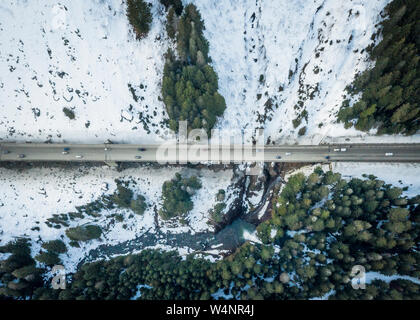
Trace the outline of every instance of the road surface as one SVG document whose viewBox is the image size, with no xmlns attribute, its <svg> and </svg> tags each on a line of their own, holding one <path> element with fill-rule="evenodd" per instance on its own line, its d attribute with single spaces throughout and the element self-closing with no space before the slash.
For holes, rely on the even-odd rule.
<svg viewBox="0 0 420 320">
<path fill-rule="evenodd" d="M 301 146 L 291 145 L 268 146 L 262 147 L 254 146 L 227 146 L 187 145 L 170 145 L 166 147 L 157 145 L 100 144 L 83 145 L 78 144 L 0 143 L 0 161 L 40 161 L 44 162 L 53 161 L 96 162 L 157 162 L 162 164 L 169 163 L 194 163 L 211 161 L 215 163 L 268 162 L 305 162 L 309 163 L 342 161 L 347 162 L 420 162 L 420 144 L 361 144 Z"/>
</svg>

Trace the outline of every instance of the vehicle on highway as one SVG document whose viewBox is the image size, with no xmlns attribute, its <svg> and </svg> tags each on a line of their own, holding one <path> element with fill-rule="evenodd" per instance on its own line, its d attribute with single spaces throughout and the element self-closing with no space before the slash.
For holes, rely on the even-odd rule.
<svg viewBox="0 0 420 320">
<path fill-rule="evenodd" d="M 3 149 L 2 154 L 6 155 L 4 154 L 8 154 L 11 152 L 8 150 L 4 150 Z"/>
<path fill-rule="evenodd" d="M 346 152 L 348 150 L 345 148 L 341 148 L 340 152 L 341 151 L 342 152 Z"/>
<path fill-rule="evenodd" d="M 283 158 L 281 156 L 277 156 L 277 157 L 275 158 L 279 160 Z"/>
<path fill-rule="evenodd" d="M 81 155 L 76 155 L 75 157 L 78 159 L 82 159 L 84 157 Z"/>
<path fill-rule="evenodd" d="M 393 153 L 385 153 L 386 158 L 387 157 L 390 157 L 394 155 Z"/>
<path fill-rule="evenodd" d="M 69 152 L 67 151 L 63 151 L 62 154 L 65 155 L 69 154 Z"/>
<path fill-rule="evenodd" d="M 135 159 L 142 159 L 142 156 L 137 155 L 136 157 L 135 155 Z"/>
<path fill-rule="evenodd" d="M 143 152 L 147 150 L 144 148 L 138 148 L 137 150 Z"/>
<path fill-rule="evenodd" d="M 65 147 L 63 150 L 67 152 L 71 150 L 70 149 L 69 147 Z"/>
<path fill-rule="evenodd" d="M 336 148 L 335 147 L 334 152 L 339 152 L 341 150 L 338 148 Z"/>
<path fill-rule="evenodd" d="M 325 159 L 330 160 L 330 156 L 326 156 Z"/>
<path fill-rule="evenodd" d="M 25 154 L 20 154 L 19 153 L 18 158 L 25 158 L 26 157 Z"/>
<path fill-rule="evenodd" d="M 285 153 L 286 156 L 289 156 L 293 153 L 288 152 Z"/>
<path fill-rule="evenodd" d="M 112 149 L 106 147 L 105 146 L 104 151 L 108 151 Z"/>
</svg>

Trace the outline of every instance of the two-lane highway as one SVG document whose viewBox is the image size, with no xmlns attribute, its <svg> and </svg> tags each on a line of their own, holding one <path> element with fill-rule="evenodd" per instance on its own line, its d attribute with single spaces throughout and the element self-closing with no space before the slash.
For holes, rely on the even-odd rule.
<svg viewBox="0 0 420 320">
<path fill-rule="evenodd" d="M 155 162 L 164 163 L 211 162 L 215 163 L 266 162 L 305 162 L 309 163 L 346 161 L 357 162 L 420 162 L 420 144 L 367 144 L 325 145 L 292 145 L 246 146 L 234 145 L 230 146 L 198 145 L 142 145 L 120 144 L 57 144 L 35 143 L 0 143 L 0 161 L 27 161 L 31 162 L 40 161 L 44 162 L 53 161 L 98 162 Z"/>
</svg>

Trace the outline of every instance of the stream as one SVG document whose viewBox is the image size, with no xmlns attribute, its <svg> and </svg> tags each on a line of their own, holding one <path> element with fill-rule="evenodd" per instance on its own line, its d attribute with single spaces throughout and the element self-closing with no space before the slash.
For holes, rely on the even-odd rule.
<svg viewBox="0 0 420 320">
<path fill-rule="evenodd" d="M 237 218 L 216 233 L 211 232 L 191 233 L 164 233 L 160 230 L 152 232 L 148 231 L 134 239 L 113 245 L 102 245 L 90 251 L 88 255 L 77 265 L 80 266 L 84 263 L 106 258 L 115 255 L 122 255 L 142 250 L 149 247 L 153 247 L 158 245 L 167 246 L 175 248 L 189 248 L 191 252 L 194 252 L 218 256 L 217 252 L 222 250 L 227 251 L 233 251 L 247 241 L 247 236 L 255 232 L 259 213 L 265 208 L 265 204 L 270 198 L 273 188 L 283 181 L 280 176 L 276 176 L 265 188 L 265 191 L 257 207 L 252 212 L 247 212 L 243 209 Z"/>
<path fill-rule="evenodd" d="M 245 234 L 251 234 L 256 230 L 256 226 L 239 218 L 231 223 L 216 234 L 212 232 L 193 233 L 180 233 L 176 234 L 157 232 L 147 232 L 134 239 L 119 243 L 115 245 L 102 245 L 90 251 L 88 255 L 78 264 L 78 268 L 85 263 L 94 261 L 99 259 L 103 259 L 115 255 L 122 255 L 141 250 L 158 245 L 169 246 L 175 248 L 185 247 L 189 248 L 192 252 L 203 252 L 215 250 L 225 250 L 232 251 L 241 245 L 246 241 Z M 217 255 L 217 253 L 210 253 L 210 255 Z"/>
</svg>

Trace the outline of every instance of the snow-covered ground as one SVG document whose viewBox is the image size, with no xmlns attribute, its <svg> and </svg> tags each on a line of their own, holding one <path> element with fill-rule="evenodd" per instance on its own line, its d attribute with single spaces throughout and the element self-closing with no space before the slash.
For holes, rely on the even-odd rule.
<svg viewBox="0 0 420 320">
<path fill-rule="evenodd" d="M 159 97 L 165 53 L 170 43 L 165 30 L 165 13 L 158 0 L 147 0 L 152 4 L 153 22 L 148 36 L 140 41 L 136 40 L 127 21 L 124 0 L 63 0 L 57 4 L 47 0 L 16 1 L 5 0 L 0 5 L 0 106 L 3 111 L 0 117 L 0 139 L 41 141 L 102 142 L 107 139 L 129 143 L 157 143 L 171 135 L 162 122 L 166 119 L 165 108 Z M 371 38 L 381 17 L 381 11 L 390 0 L 365 0 L 349 1 L 325 0 L 260 0 L 183 0 L 184 4 L 194 3 L 199 9 L 206 25 L 205 36 L 209 40 L 212 63 L 219 77 L 219 90 L 226 100 L 227 108 L 217 127 L 236 136 L 243 130 L 248 139 L 259 126 L 265 128 L 265 137 L 280 143 L 306 143 L 317 144 L 333 137 L 369 137 L 372 142 L 386 142 L 391 137 L 377 137 L 358 132 L 354 129 L 345 130 L 342 124 L 337 124 L 335 115 L 342 103 L 345 87 L 353 81 L 354 75 L 370 66 L 365 49 L 371 42 Z M 296 129 L 292 123 L 305 109 L 308 114 Z M 76 118 L 72 121 L 63 114 L 63 107 L 73 109 Z M 420 135 L 411 138 L 399 137 L 401 141 L 420 142 Z M 307 135 L 299 137 L 298 130 L 307 126 Z"/>
<path fill-rule="evenodd" d="M 388 283 L 395 280 L 404 280 L 411 281 L 415 283 L 420 285 L 420 280 L 414 277 L 407 276 L 403 275 L 398 275 L 398 274 L 390 276 L 385 275 L 378 272 L 367 272 L 365 276 L 365 283 L 368 284 L 375 280 L 380 280 L 385 282 Z"/>
<path fill-rule="evenodd" d="M 64 0 L 59 2 L 44 0 L 1 0 L 0 5 L 0 107 L 2 111 L 0 117 L 0 139 L 23 141 L 43 141 L 47 140 L 92 143 L 109 139 L 121 142 L 155 142 L 165 135 L 161 122 L 166 119 L 164 103 L 158 100 L 164 63 L 164 55 L 169 45 L 163 23 L 165 16 L 162 7 L 157 0 L 153 1 L 153 22 L 147 38 L 137 41 L 131 30 L 126 15 L 126 4 L 119 0 Z M 76 115 L 74 121 L 67 118 L 63 111 L 64 107 L 72 109 Z M 135 92 L 137 103 L 129 88 L 130 84 Z"/>
<path fill-rule="evenodd" d="M 45 241 L 63 238 L 64 242 L 69 243 L 68 238 L 64 236 L 66 227 L 58 229 L 47 226 L 45 222 L 55 214 L 63 214 L 76 211 L 76 206 L 84 205 L 96 200 L 103 194 L 112 194 L 116 188 L 115 179 L 135 182 L 129 185 L 136 195 L 142 194 L 149 205 L 145 213 L 141 216 L 134 214 L 129 210 L 124 209 L 102 210 L 99 217 L 94 217 L 87 215 L 82 219 L 69 220 L 70 227 L 91 223 L 100 225 L 104 231 L 103 235 L 100 239 L 82 243 L 80 249 L 68 246 L 70 251 L 63 259 L 67 267 L 71 268 L 84 257 L 88 251 L 97 247 L 102 244 L 110 244 L 114 245 L 137 237 L 146 232 L 156 232 L 155 213 L 160 208 L 162 184 L 173 177 L 177 171 L 184 175 L 197 175 L 204 186 L 193 196 L 194 208 L 187 216 L 188 225 L 181 227 L 177 224 L 167 223 L 158 218 L 160 231 L 166 233 L 196 232 L 213 231 L 212 227 L 207 224 L 208 218 L 208 211 L 214 206 L 214 200 L 219 189 L 227 189 L 231 182 L 232 170 L 221 171 L 217 173 L 210 170 L 197 170 L 178 168 L 159 168 L 142 167 L 125 170 L 121 172 L 105 167 L 88 168 L 82 167 L 78 169 L 40 168 L 25 170 L 13 170 L 0 168 L 0 246 L 17 237 L 27 237 L 32 239 L 34 252 L 38 251 L 41 244 L 39 240 Z M 111 214 L 122 214 L 124 219 L 121 223 L 112 218 Z"/>
<path fill-rule="evenodd" d="M 371 42 L 371 35 L 376 32 L 375 26 L 381 19 L 380 13 L 390 0 L 368 0 L 348 1 L 326 0 L 264 0 L 260 1 L 240 0 L 186 0 L 185 3 L 193 3 L 199 8 L 205 22 L 206 29 L 205 34 L 210 44 L 210 55 L 219 78 L 220 91 L 227 101 L 227 110 L 218 125 L 221 129 L 238 133 L 245 128 L 249 138 L 254 129 L 261 126 L 265 128 L 265 137 L 280 143 L 318 144 L 329 137 L 354 136 L 367 136 L 353 129 L 345 130 L 342 124 L 337 124 L 335 115 L 342 103 L 345 87 L 352 82 L 356 73 L 365 70 L 370 64 L 365 49 Z M 305 109 L 308 113 L 308 120 L 303 119 L 301 125 L 295 129 L 291 122 Z M 298 130 L 307 125 L 307 135 L 298 137 Z M 388 137 L 372 137 L 373 142 L 386 142 Z M 414 141 L 420 142 L 420 136 L 415 136 Z"/>
<path fill-rule="evenodd" d="M 417 178 L 420 174 L 420 164 L 416 163 L 365 163 L 343 162 L 339 162 L 337 163 L 332 163 L 332 171 L 340 173 L 343 178 L 351 179 L 352 178 L 363 178 L 363 174 L 373 175 L 384 181 L 388 184 L 393 184 L 393 185 L 401 188 L 408 187 L 408 190 L 403 192 L 404 195 L 408 197 L 413 197 L 420 194 L 420 179 Z M 315 168 L 320 166 L 324 171 L 328 171 L 330 169 L 328 164 L 324 164 L 322 165 L 314 165 L 306 166 L 290 172 L 285 177 L 286 182 L 290 176 L 301 172 L 308 176 Z"/>
<path fill-rule="evenodd" d="M 63 141 L 81 143 L 103 142 L 108 139 L 123 143 L 158 143 L 171 135 L 162 123 L 166 118 L 164 105 L 159 99 L 165 52 L 170 44 L 164 27 L 165 15 L 158 0 L 147 0 L 152 3 L 153 22 L 148 36 L 140 41 L 136 40 L 127 21 L 124 0 L 62 0 L 58 3 L 47 0 L 1 0 L 0 6 L 0 140 L 19 141 Z M 352 82 L 354 75 L 370 66 L 365 49 L 370 43 L 382 10 L 390 0 L 362 0 L 348 1 L 326 0 L 183 0 L 184 4 L 193 3 L 197 5 L 205 22 L 205 35 L 209 41 L 212 63 L 219 77 L 219 91 L 226 98 L 227 110 L 216 126 L 237 136 L 244 130 L 248 139 L 259 126 L 265 129 L 265 137 L 280 143 L 298 143 L 344 142 L 345 137 L 352 137 L 351 142 L 420 142 L 420 135 L 412 137 L 392 136 L 378 137 L 364 134 L 335 123 L 335 115 L 342 103 L 345 87 Z M 106 167 L 100 168 L 60 169 L 55 167 L 24 170 L 0 169 L 0 245 L 20 235 L 33 239 L 33 251 L 39 250 L 41 242 L 63 237 L 65 228 L 57 229 L 48 227 L 45 222 L 55 214 L 68 213 L 115 190 L 114 178 L 138 182 L 132 186 L 137 194 L 142 194 L 150 205 L 143 216 L 131 216 L 128 210 L 113 209 L 96 218 L 90 216 L 71 222 L 71 226 L 92 222 L 101 225 L 106 231 L 100 240 L 91 241 L 79 248 L 71 247 L 63 262 L 71 269 L 92 249 L 102 244 L 123 242 L 155 228 L 155 211 L 159 209 L 162 184 L 182 169 L 187 175 L 192 173 L 180 168 L 166 168 L 156 169 L 145 167 L 118 172 Z M 215 198 L 219 189 L 227 190 L 226 201 L 229 206 L 235 199 L 231 170 L 217 172 L 202 170 L 194 173 L 201 175 L 203 187 L 194 197 L 194 210 L 187 216 L 188 225 L 182 227 L 158 221 L 163 232 L 179 233 L 212 230 L 207 224 L 208 212 L 216 203 Z M 364 173 L 373 174 L 389 183 L 410 187 L 406 194 L 412 196 L 420 193 L 419 164 L 336 163 L 332 169 L 348 177 L 361 177 Z M 296 129 L 291 122 L 305 110 L 309 114 Z M 256 206 L 263 195 L 257 191 L 247 202 Z M 114 213 L 123 214 L 124 222 L 112 222 L 109 216 Z M 75 119 L 71 120 L 64 115 L 64 106 L 74 111 Z M 307 134 L 299 138 L 298 130 L 307 125 Z M 312 166 L 301 170 L 312 171 Z"/>
</svg>

